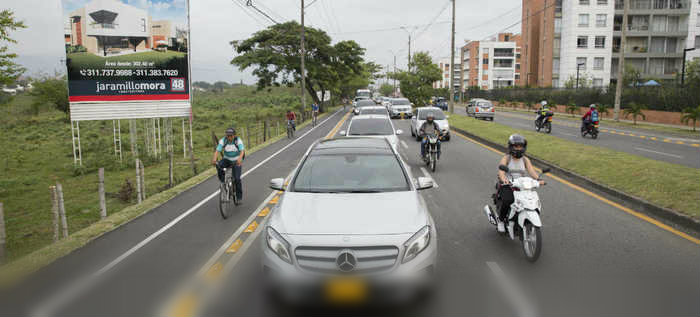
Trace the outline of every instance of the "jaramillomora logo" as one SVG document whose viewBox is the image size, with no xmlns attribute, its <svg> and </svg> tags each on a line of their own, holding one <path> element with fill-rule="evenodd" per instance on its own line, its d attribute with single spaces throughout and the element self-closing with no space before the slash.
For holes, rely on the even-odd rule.
<svg viewBox="0 0 700 317">
<path fill-rule="evenodd" d="M 98 81 L 96 84 L 96 93 L 109 93 L 113 92 L 124 93 L 143 93 L 149 91 L 151 92 L 156 91 L 167 91 L 167 87 L 165 83 L 159 82 L 138 82 L 128 81 L 121 83 L 102 83 Z"/>
</svg>

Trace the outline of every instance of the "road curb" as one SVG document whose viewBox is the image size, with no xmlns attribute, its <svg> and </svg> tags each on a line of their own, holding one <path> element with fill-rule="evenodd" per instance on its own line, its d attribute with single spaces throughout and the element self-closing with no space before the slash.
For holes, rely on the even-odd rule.
<svg viewBox="0 0 700 317">
<path fill-rule="evenodd" d="M 700 235 L 700 221 L 694 219 L 688 216 L 667 208 L 656 205 L 641 198 L 631 195 L 596 182 L 586 177 L 536 157 L 528 156 L 534 164 L 540 167 L 548 167 L 559 176 L 574 184 L 584 187 L 604 196 L 609 199 L 624 206 L 652 217 L 673 226 L 689 231 L 697 236 Z M 504 152 L 508 149 L 501 144 L 493 142 L 462 129 L 452 126 L 451 129 L 484 144 Z"/>
</svg>

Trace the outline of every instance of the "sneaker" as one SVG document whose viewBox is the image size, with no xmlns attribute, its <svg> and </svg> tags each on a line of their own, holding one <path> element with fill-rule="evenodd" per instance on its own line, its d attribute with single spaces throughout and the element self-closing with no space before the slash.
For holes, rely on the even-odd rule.
<svg viewBox="0 0 700 317">
<path fill-rule="evenodd" d="M 503 222 L 499 219 L 497 221 L 497 229 L 499 233 L 505 233 L 505 226 Z"/>
</svg>

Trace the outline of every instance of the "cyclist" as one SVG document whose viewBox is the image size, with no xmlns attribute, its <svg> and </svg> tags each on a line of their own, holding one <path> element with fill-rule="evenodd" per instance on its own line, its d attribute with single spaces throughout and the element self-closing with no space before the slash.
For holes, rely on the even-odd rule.
<svg viewBox="0 0 700 317">
<path fill-rule="evenodd" d="M 243 142 L 236 134 L 236 130 L 231 127 L 226 130 L 224 138 L 220 139 L 213 155 L 212 164 L 216 166 L 222 189 L 223 189 L 225 173 L 225 168 L 232 167 L 234 180 L 236 188 L 236 196 L 239 202 L 242 202 L 242 184 L 241 180 L 242 162 L 245 156 L 245 148 Z M 219 152 L 222 152 L 222 159 L 218 161 Z"/>
<path fill-rule="evenodd" d="M 288 111 L 286 114 L 287 123 L 292 125 L 293 130 L 296 131 L 295 121 L 296 119 L 296 115 L 292 110 L 288 110 Z"/>
<path fill-rule="evenodd" d="M 312 110 L 312 114 L 314 123 L 316 122 L 319 111 L 319 105 L 315 103 L 314 102 L 311 106 Z"/>
</svg>

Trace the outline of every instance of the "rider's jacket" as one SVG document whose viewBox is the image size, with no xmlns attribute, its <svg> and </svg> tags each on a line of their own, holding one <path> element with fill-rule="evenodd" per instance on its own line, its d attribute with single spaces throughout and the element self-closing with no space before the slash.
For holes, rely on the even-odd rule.
<svg viewBox="0 0 700 317">
<path fill-rule="evenodd" d="M 426 135 L 433 134 L 438 135 L 440 134 L 440 130 L 439 125 L 434 120 L 431 125 L 431 123 L 430 123 L 426 120 L 421 126 L 419 130 L 421 134 Z"/>
</svg>

